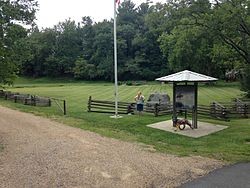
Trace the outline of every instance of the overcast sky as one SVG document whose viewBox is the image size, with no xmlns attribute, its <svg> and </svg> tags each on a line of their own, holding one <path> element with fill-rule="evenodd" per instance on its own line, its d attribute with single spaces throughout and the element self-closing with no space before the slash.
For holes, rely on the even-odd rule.
<svg viewBox="0 0 250 188">
<path fill-rule="evenodd" d="M 39 28 L 53 27 L 55 25 L 59 22 L 69 18 L 76 21 L 80 21 L 83 16 L 89 16 L 96 22 L 101 21 L 104 19 L 109 19 L 113 17 L 113 4 L 114 0 L 38 0 L 39 6 L 39 10 L 36 15 L 37 18 L 36 22 Z M 146 2 L 146 0 L 131 0 L 137 5 L 141 4 L 142 2 Z M 164 2 L 167 0 L 152 0 L 152 2 Z M 121 2 L 124 0 L 120 0 Z"/>
</svg>

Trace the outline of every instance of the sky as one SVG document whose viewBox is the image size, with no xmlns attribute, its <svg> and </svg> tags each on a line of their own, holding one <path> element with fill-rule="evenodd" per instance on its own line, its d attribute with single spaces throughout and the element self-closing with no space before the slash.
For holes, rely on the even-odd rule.
<svg viewBox="0 0 250 188">
<path fill-rule="evenodd" d="M 101 21 L 105 19 L 111 19 L 114 13 L 113 9 L 113 4 L 114 0 L 37 0 L 39 4 L 39 9 L 36 14 L 36 18 L 37 18 L 36 22 L 39 28 L 43 28 L 52 27 L 60 22 L 62 22 L 69 18 L 77 22 L 81 21 L 82 16 L 89 16 L 96 22 Z M 142 2 L 146 2 L 146 0 L 132 0 L 136 5 L 140 5 Z M 158 2 L 166 2 L 166 0 L 150 0 L 155 3 Z M 121 2 L 124 0 L 120 0 Z"/>
</svg>

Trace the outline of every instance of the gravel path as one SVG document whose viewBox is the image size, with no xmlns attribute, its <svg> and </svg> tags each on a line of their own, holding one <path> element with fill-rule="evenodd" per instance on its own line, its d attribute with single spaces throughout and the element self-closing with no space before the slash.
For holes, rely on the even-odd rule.
<svg viewBox="0 0 250 188">
<path fill-rule="evenodd" d="M 151 152 L 138 144 L 125 142 L 114 139 L 103 137 L 97 134 L 71 127 L 40 117 L 34 115 L 13 110 L 0 106 L 0 143 L 4 144 L 4 149 L 0 154 L 0 187 L 6 187 L 10 188 L 21 187 L 73 187 L 77 188 L 82 187 L 86 188 L 91 187 L 105 187 L 109 188 L 116 187 L 175 187 L 187 181 L 204 175 L 214 169 L 222 166 L 221 162 L 211 159 L 200 157 L 179 157 Z"/>
</svg>

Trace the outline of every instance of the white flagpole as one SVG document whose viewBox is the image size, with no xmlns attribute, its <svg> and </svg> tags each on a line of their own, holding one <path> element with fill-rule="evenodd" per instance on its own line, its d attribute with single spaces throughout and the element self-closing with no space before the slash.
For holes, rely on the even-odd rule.
<svg viewBox="0 0 250 188">
<path fill-rule="evenodd" d="M 115 114 L 116 115 L 112 116 L 116 118 L 119 117 L 118 112 L 118 86 L 117 69 L 117 41 L 116 24 L 116 14 L 117 16 L 116 9 L 116 0 L 114 0 L 114 70 L 115 86 Z"/>
</svg>

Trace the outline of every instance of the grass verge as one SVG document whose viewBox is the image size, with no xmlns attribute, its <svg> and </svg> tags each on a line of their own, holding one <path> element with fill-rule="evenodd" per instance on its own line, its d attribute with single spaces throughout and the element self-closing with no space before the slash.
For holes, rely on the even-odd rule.
<svg viewBox="0 0 250 188">
<path fill-rule="evenodd" d="M 68 104 L 68 115 L 64 117 L 55 105 L 50 108 L 42 108 L 31 106 L 25 106 L 21 104 L 17 104 L 0 99 L 0 105 L 47 117 L 71 126 L 98 133 L 104 136 L 110 137 L 132 142 L 140 142 L 153 147 L 156 151 L 173 154 L 181 156 L 198 155 L 213 158 L 230 162 L 237 162 L 250 161 L 250 124 L 249 119 L 236 119 L 226 122 L 218 120 L 214 120 L 201 117 L 199 120 L 216 124 L 229 125 L 228 129 L 200 138 L 191 138 L 162 131 L 147 127 L 146 125 L 157 122 L 163 121 L 172 118 L 169 116 L 154 117 L 151 115 L 145 114 L 141 117 L 135 115 L 133 116 L 126 115 L 120 119 L 111 119 L 108 114 L 86 113 L 87 100 L 89 95 L 96 99 L 109 100 L 113 100 L 113 85 L 109 83 L 89 83 L 83 82 L 69 83 L 65 82 L 59 83 L 42 82 L 34 82 L 30 80 L 27 86 L 26 83 L 20 83 L 13 87 L 8 89 L 14 91 L 25 93 L 36 94 L 42 96 L 47 96 L 66 99 Z M 229 101 L 235 97 L 240 97 L 242 93 L 237 84 L 226 84 L 220 83 L 214 86 L 209 86 L 201 85 L 199 88 L 199 104 L 208 104 L 214 100 L 219 101 Z M 146 98 L 153 92 L 167 92 L 171 97 L 172 91 L 172 85 L 162 85 L 151 83 L 147 85 L 137 86 L 119 86 L 119 97 L 121 101 L 131 101 L 138 90 L 142 91 Z"/>
</svg>

